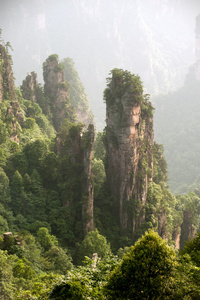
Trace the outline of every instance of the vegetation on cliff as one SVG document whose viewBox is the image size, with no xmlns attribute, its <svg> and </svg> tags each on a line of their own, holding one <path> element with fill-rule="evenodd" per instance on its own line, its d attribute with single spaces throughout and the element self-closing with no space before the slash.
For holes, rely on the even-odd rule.
<svg viewBox="0 0 200 300">
<path fill-rule="evenodd" d="M 120 69 L 113 69 L 103 96 L 109 106 L 108 125 L 103 133 L 98 133 L 94 142 L 94 128 L 91 123 L 86 130 L 84 123 L 77 122 L 74 107 L 83 114 L 86 108 L 87 120 L 91 118 L 86 97 L 70 59 L 60 63 L 57 55 L 50 55 L 43 65 L 45 83 L 44 87 L 37 83 L 37 75 L 33 72 L 27 76 L 20 89 L 15 88 L 11 65 L 11 59 L 5 46 L 1 45 L 0 97 L 0 295 L 6 299 L 73 299 L 126 299 L 136 295 L 143 299 L 147 299 L 148 295 L 167 295 L 168 299 L 180 299 L 186 296 L 194 299 L 200 295 L 198 281 L 199 281 L 198 238 L 188 243 L 183 252 L 177 256 L 171 246 L 178 248 L 179 244 L 184 248 L 184 242 L 190 237 L 194 237 L 199 228 L 200 202 L 198 189 L 185 196 L 173 196 L 168 189 L 166 162 L 163 155 L 163 147 L 153 141 L 153 108 L 147 95 L 143 95 L 143 87 L 139 77 Z M 122 181 L 124 185 L 123 204 L 120 208 L 118 193 Z M 72 103 L 70 99 L 70 83 L 66 82 L 64 75 L 67 68 L 71 79 Z M 108 169 L 116 152 L 121 152 L 116 160 L 110 173 Z M 147 288 L 137 270 L 146 275 Z M 134 169 L 130 171 L 134 151 L 136 152 Z M 118 168 L 123 159 L 128 169 Z M 133 247 L 129 248 L 143 233 L 144 235 Z M 169 247 L 161 237 L 169 241 Z M 112 151 L 107 155 L 110 144 Z M 112 179 L 115 184 L 110 188 Z M 133 188 L 132 193 L 127 192 Z M 124 149 L 120 148 L 123 143 Z"/>
</svg>

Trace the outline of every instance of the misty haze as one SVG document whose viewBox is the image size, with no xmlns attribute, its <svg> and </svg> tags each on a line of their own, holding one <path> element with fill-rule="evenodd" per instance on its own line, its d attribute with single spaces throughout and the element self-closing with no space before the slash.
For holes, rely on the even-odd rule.
<svg viewBox="0 0 200 300">
<path fill-rule="evenodd" d="M 0 252 L 0 266 L 2 270 L 0 288 L 0 298 L 5 299 L 73 299 L 198 299 L 200 272 L 199 248 L 200 216 L 200 0 L 79 0 L 0 0 Z M 152 270 L 137 262 L 144 260 L 147 267 L 151 247 L 160 250 L 152 258 L 156 270 L 150 281 Z M 166 258 L 166 267 L 158 263 Z M 144 273 L 146 285 L 139 276 Z M 126 276 L 131 280 L 126 282 L 122 276 Z"/>
</svg>

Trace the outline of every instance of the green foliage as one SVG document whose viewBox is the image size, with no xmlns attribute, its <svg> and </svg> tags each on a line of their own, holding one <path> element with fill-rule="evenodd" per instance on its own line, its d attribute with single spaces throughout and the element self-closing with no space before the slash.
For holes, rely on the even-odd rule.
<svg viewBox="0 0 200 300">
<path fill-rule="evenodd" d="M 33 270 L 30 265 L 30 263 L 27 259 L 23 258 L 23 259 L 16 260 L 18 261 L 13 265 L 13 276 L 18 278 L 21 277 L 25 279 L 31 279 L 35 276 L 35 272 Z"/>
<path fill-rule="evenodd" d="M 187 242 L 186 241 L 184 249 L 180 252 L 183 254 L 189 254 L 193 263 L 197 266 L 200 267 L 200 233 L 198 233 L 195 238 L 191 239 Z"/>
<path fill-rule="evenodd" d="M 102 132 L 98 132 L 95 139 L 94 148 L 94 157 L 95 159 L 104 161 L 105 159 L 105 153 L 104 140 L 105 136 L 104 138 L 104 133 Z"/>
<path fill-rule="evenodd" d="M 9 230 L 7 221 L 4 217 L 0 215 L 0 232 L 1 234 L 8 231 Z"/>
<path fill-rule="evenodd" d="M 97 194 L 102 186 L 103 182 L 104 183 L 106 176 L 105 172 L 105 168 L 102 160 L 100 159 L 95 159 L 95 157 L 92 161 L 92 170 L 94 178 L 94 192 Z"/>
<path fill-rule="evenodd" d="M 123 258 L 121 264 L 113 271 L 108 279 L 108 282 L 105 286 L 105 292 L 107 295 L 108 299 L 157 299 L 160 297 L 165 298 L 166 292 L 170 286 L 171 276 L 173 275 L 174 269 L 177 263 L 175 253 L 158 235 L 152 231 L 148 231 L 135 245 Z"/>
<path fill-rule="evenodd" d="M 64 71 L 65 79 L 69 84 L 70 85 L 69 92 L 69 96 L 72 104 L 76 111 L 76 112 L 78 119 L 82 121 L 88 125 L 88 124 L 93 123 L 93 116 L 89 106 L 89 100 L 86 94 L 85 89 L 83 85 L 75 68 L 74 61 L 70 58 L 66 58 L 61 61 L 64 68 Z"/>
<path fill-rule="evenodd" d="M 186 80 L 184 86 L 175 92 L 164 95 L 160 95 L 153 98 L 155 109 L 156 107 L 156 112 L 154 116 L 154 123 L 155 139 L 160 143 L 164 145 L 165 153 L 165 157 L 168 165 L 169 185 L 173 193 L 179 193 L 183 194 L 188 192 L 188 187 L 194 183 L 200 173 L 200 158 L 199 154 L 200 142 L 198 137 L 198 133 L 200 130 L 200 102 L 199 104 L 200 91 L 199 82 L 195 79 L 190 80 Z"/>
<path fill-rule="evenodd" d="M 164 150 L 163 145 L 159 145 L 158 143 L 154 142 L 153 148 L 154 166 L 154 171 L 153 178 L 154 182 L 158 184 L 161 182 L 167 183 L 167 178 L 168 180 L 167 173 L 167 164 L 164 156 L 163 153 Z"/>
<path fill-rule="evenodd" d="M 199 281 L 200 279 L 200 268 L 196 267 L 192 262 L 190 256 L 185 254 L 186 255 L 179 256 L 178 259 L 178 266 L 175 272 L 172 285 L 171 292 L 169 299 L 175 299 L 173 300 L 180 299 L 199 299 L 200 295 Z"/>
<path fill-rule="evenodd" d="M 58 244 L 58 242 L 55 236 L 49 234 L 48 229 L 46 228 L 40 228 L 38 231 L 37 236 L 37 240 L 41 246 L 44 251 L 48 251 L 53 245 L 57 246 Z"/>
<path fill-rule="evenodd" d="M 137 75 L 132 74 L 128 71 L 124 71 L 121 69 L 114 68 L 116 69 L 111 70 L 110 75 L 112 76 L 107 78 L 107 87 L 104 92 L 104 99 L 107 103 L 111 105 L 115 103 L 113 101 L 117 98 L 121 98 L 123 97 L 125 93 L 127 93 L 129 98 L 130 103 L 134 104 L 136 105 L 140 103 L 142 99 L 143 90 L 142 83 L 139 76 Z"/>
<path fill-rule="evenodd" d="M 55 287 L 52 293 L 57 290 L 59 292 L 54 295 L 59 297 L 62 287 L 67 286 L 74 286 L 74 284 L 78 282 L 82 288 L 82 295 L 83 299 L 105 299 L 103 293 L 102 287 L 106 283 L 107 277 L 110 273 L 119 263 L 118 257 L 110 255 L 102 259 L 98 259 L 95 261 L 87 257 L 86 257 L 84 262 L 84 266 L 79 266 L 73 269 L 67 273 L 65 280 L 61 281 L 63 282 Z"/>
<path fill-rule="evenodd" d="M 51 54 L 53 55 L 49 55 L 48 59 L 51 61 L 58 60 L 59 58 L 60 57 L 56 54 Z"/>
<path fill-rule="evenodd" d="M 6 174 L 2 168 L 0 168 L 0 203 L 5 204 L 7 207 L 10 200 L 10 194 L 9 179 Z"/>
<path fill-rule="evenodd" d="M 93 230 L 95 231 L 88 232 L 85 238 L 82 242 L 80 246 L 78 247 L 78 251 L 77 255 L 78 259 L 77 263 L 80 264 L 83 262 L 85 256 L 92 257 L 94 253 L 97 253 L 99 257 L 103 258 L 111 254 L 110 244 L 107 241 L 105 237 L 100 234 L 99 233 L 97 229 Z"/>
<path fill-rule="evenodd" d="M 31 118 L 27 118 L 24 124 L 24 128 L 29 129 L 34 129 L 36 121 L 34 120 L 36 119 Z"/>
<path fill-rule="evenodd" d="M 67 273 L 67 271 L 71 269 L 73 265 L 72 264 L 72 260 L 71 256 L 67 254 L 67 250 L 61 249 L 63 248 L 56 246 L 55 244 L 53 245 L 52 245 L 50 249 L 47 251 L 46 252 L 44 256 L 45 262 L 45 269 L 46 271 L 50 271 L 57 274 L 63 274 Z"/>
<path fill-rule="evenodd" d="M 50 295 L 49 299 L 56 300 L 68 299 L 77 300 L 87 299 L 88 298 L 84 297 L 85 291 L 85 287 L 83 283 L 82 284 L 79 282 L 75 280 L 74 281 L 68 282 L 64 282 L 61 284 L 57 286 L 56 285 Z"/>
<path fill-rule="evenodd" d="M 13 299 L 13 294 L 14 290 L 13 279 L 12 267 L 14 260 L 12 256 L 8 256 L 6 252 L 1 250 L 0 251 L 0 298 L 8 300 L 11 299 Z"/>
</svg>

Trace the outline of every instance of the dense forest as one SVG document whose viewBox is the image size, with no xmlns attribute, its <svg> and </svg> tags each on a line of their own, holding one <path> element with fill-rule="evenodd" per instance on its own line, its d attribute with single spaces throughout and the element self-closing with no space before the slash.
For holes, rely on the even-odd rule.
<svg viewBox="0 0 200 300">
<path fill-rule="evenodd" d="M 167 165 L 163 153 L 163 146 L 154 141 L 153 122 L 154 109 L 150 101 L 150 95 L 144 93 L 144 88 L 140 77 L 128 71 L 117 68 L 111 69 L 104 92 L 104 101 L 106 105 L 106 126 L 103 132 L 96 132 L 93 124 L 94 120 L 85 90 L 71 58 L 60 60 L 57 54 L 49 55 L 43 63 L 43 73 L 44 85 L 38 83 L 36 71 L 29 73 L 23 81 L 20 87 L 15 86 L 12 68 L 11 45 L 1 40 L 0 51 L 0 277 L 0 295 L 3 299 L 198 299 L 200 295 L 199 279 L 200 275 L 199 245 L 200 189 L 198 185 L 187 194 L 174 196 L 168 186 Z"/>
</svg>

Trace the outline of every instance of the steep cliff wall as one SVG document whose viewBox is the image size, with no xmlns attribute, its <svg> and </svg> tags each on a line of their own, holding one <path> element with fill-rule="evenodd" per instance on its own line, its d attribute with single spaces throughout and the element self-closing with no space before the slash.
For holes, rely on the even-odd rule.
<svg viewBox="0 0 200 300">
<path fill-rule="evenodd" d="M 86 235 L 88 231 L 90 231 L 94 229 L 93 207 L 94 197 L 93 175 L 92 172 L 92 160 L 94 145 L 94 127 L 91 123 L 88 127 L 88 129 L 85 133 L 84 137 L 82 141 L 83 153 L 83 163 L 84 167 L 83 174 L 83 181 L 82 188 L 83 192 L 82 203 L 82 217 L 83 223 L 84 235 Z"/>
<path fill-rule="evenodd" d="M 36 100 L 36 89 L 38 85 L 37 74 L 35 72 L 31 72 L 31 74 L 27 75 L 25 79 L 26 80 L 23 80 L 21 88 L 22 90 L 22 95 L 24 99 L 31 100 L 33 102 L 37 101 Z"/>
<path fill-rule="evenodd" d="M 10 99 L 13 101 L 17 100 L 16 96 L 15 87 L 12 69 L 11 64 L 11 57 L 9 56 L 7 51 L 3 45 L 0 45 L 0 65 L 1 69 L 0 88 L 0 101 L 2 101 L 4 95 L 5 100 L 6 99 Z"/>
<path fill-rule="evenodd" d="M 65 80 L 70 84 L 69 93 L 71 103 L 75 109 L 77 118 L 78 121 L 83 123 L 87 126 L 92 123 L 94 122 L 94 120 L 89 104 L 89 100 L 86 94 L 85 89 L 79 77 L 79 75 L 75 68 L 74 62 L 71 58 L 67 58 L 62 61 L 62 65 L 64 66 L 64 70 Z"/>
<path fill-rule="evenodd" d="M 75 208 L 75 214 L 76 222 L 82 220 L 83 235 L 85 236 L 87 232 L 94 229 L 93 207 L 94 193 L 93 181 L 92 166 L 91 168 L 94 144 L 94 126 L 91 124 L 89 125 L 87 130 L 83 131 L 84 126 L 82 123 L 74 124 L 70 123 L 66 124 L 66 122 L 64 127 L 63 132 L 60 132 L 57 138 L 57 149 L 60 156 L 64 158 L 64 166 L 63 166 L 67 182 L 66 191 L 64 192 L 63 205 L 68 207 L 70 206 Z"/>
<path fill-rule="evenodd" d="M 20 107 L 18 102 L 16 93 L 15 88 L 14 79 L 12 69 L 12 62 L 11 58 L 6 49 L 3 45 L 0 45 L 0 102 L 4 101 L 10 101 L 10 105 L 7 108 L 6 118 L 8 123 L 9 125 L 10 123 L 10 139 L 15 142 L 19 143 L 18 132 L 21 128 L 19 123 L 23 122 L 24 118 L 23 114 L 20 110 Z"/>
<path fill-rule="evenodd" d="M 153 134 L 153 126 L 152 107 L 148 99 L 143 96 L 143 88 L 139 77 L 122 70 L 115 69 L 111 71 L 112 78 L 108 78 L 107 87 L 104 93 L 106 104 L 106 173 L 110 188 L 118 203 L 119 219 L 120 228 L 122 232 L 130 232 L 134 235 L 135 230 L 144 222 L 145 218 L 144 208 L 146 204 L 148 183 L 152 180 L 153 160 L 152 156 Z"/>
<path fill-rule="evenodd" d="M 189 240 L 189 239 L 193 239 L 195 236 L 195 228 L 193 224 L 194 224 L 194 212 L 191 210 L 185 210 L 183 213 L 183 222 L 181 226 L 180 244 L 180 248 L 183 249 L 185 245 L 185 242 Z"/>
<path fill-rule="evenodd" d="M 44 63 L 43 66 L 44 88 L 45 95 L 49 98 L 51 111 L 53 118 L 53 123 L 56 130 L 58 130 L 62 124 L 65 118 L 72 121 L 75 119 L 74 111 L 69 99 L 68 90 L 68 86 L 64 79 L 64 75 L 63 66 L 59 63 L 57 55 L 50 55 Z"/>
</svg>

